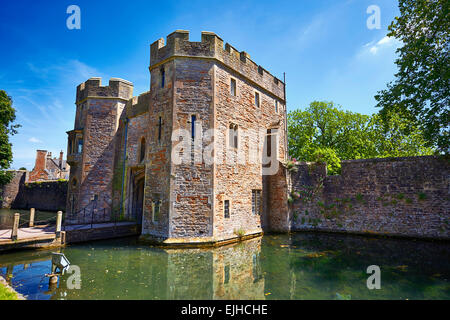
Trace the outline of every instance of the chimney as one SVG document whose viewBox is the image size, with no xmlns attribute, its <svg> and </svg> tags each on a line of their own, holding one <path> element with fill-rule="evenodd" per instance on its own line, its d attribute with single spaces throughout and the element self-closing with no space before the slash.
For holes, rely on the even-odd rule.
<svg viewBox="0 0 450 320">
<path fill-rule="evenodd" d="M 35 165 L 35 166 L 34 170 L 38 171 L 47 169 L 46 168 L 46 164 L 47 152 L 46 150 L 37 150 Z"/>
<path fill-rule="evenodd" d="M 60 154 L 59 161 L 59 165 L 60 169 L 62 169 L 63 161 L 63 152 L 61 149 Z"/>
</svg>

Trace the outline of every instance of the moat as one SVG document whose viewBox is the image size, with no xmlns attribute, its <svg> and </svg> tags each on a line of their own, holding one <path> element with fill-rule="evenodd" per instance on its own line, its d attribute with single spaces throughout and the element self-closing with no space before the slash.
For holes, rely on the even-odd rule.
<svg viewBox="0 0 450 320">
<path fill-rule="evenodd" d="M 72 264 L 81 267 L 81 289 L 68 289 L 67 282 L 71 275 L 66 273 L 60 280 L 57 288 L 51 289 L 45 276 L 51 269 L 51 251 L 24 251 L 0 254 L 0 274 L 19 292 L 29 299 L 450 299 L 450 247 L 448 243 L 313 233 L 297 233 L 289 235 L 270 235 L 215 249 L 164 249 L 140 245 L 135 237 L 73 245 L 61 249 Z M 366 284 L 368 276 L 366 270 L 369 265 L 378 265 L 381 270 L 381 289 L 368 290 Z"/>
</svg>

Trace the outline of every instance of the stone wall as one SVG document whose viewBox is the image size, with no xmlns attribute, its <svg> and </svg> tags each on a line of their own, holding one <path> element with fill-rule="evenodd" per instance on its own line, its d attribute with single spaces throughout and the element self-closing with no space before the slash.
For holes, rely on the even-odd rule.
<svg viewBox="0 0 450 320">
<path fill-rule="evenodd" d="M 15 202 L 19 192 L 23 192 L 23 188 L 26 180 L 27 180 L 28 171 L 24 170 L 19 170 L 17 171 L 13 171 L 13 176 L 11 181 L 7 184 L 3 186 L 0 186 L 0 208 L 15 208 Z"/>
<path fill-rule="evenodd" d="M 255 214 L 252 209 L 252 190 L 258 190 L 263 194 L 269 194 L 266 189 L 270 188 L 270 183 L 263 183 L 273 181 L 268 174 L 266 177 L 261 167 L 261 161 L 265 152 L 266 136 L 268 129 L 278 129 L 278 141 L 272 143 L 274 155 L 271 159 L 277 159 L 270 164 L 279 165 L 279 161 L 283 161 L 285 156 L 284 113 L 284 107 L 281 100 L 254 83 L 248 78 L 256 78 L 252 71 L 257 73 L 257 68 L 247 70 L 248 74 L 243 76 L 231 68 L 216 63 L 215 70 L 215 123 L 216 135 L 214 139 L 215 146 L 214 201 L 214 236 L 222 238 L 231 237 L 240 230 L 248 234 L 261 232 L 265 221 L 270 213 L 269 203 L 262 201 L 261 214 Z M 229 125 L 237 125 L 238 131 L 238 148 L 231 147 L 229 140 Z M 230 201 L 230 218 L 224 218 L 224 200 Z M 230 92 L 231 78 L 236 82 L 236 93 L 234 97 Z M 255 103 L 255 93 L 259 94 L 259 107 Z M 275 101 L 278 101 L 278 113 L 275 107 Z M 273 174 L 277 176 L 278 169 Z"/>
<path fill-rule="evenodd" d="M 293 174 L 293 190 L 300 193 L 300 199 L 294 201 L 291 207 L 292 230 L 315 230 L 388 235 L 431 238 L 449 238 L 450 198 L 449 194 L 450 182 L 449 160 L 444 157 L 425 156 L 421 157 L 413 157 L 374 159 L 342 161 L 341 175 L 327 176 L 325 164 L 303 164 L 298 166 L 298 172 Z"/>
<path fill-rule="evenodd" d="M 35 182 L 26 183 L 27 171 L 18 170 L 14 172 L 14 176 L 11 182 L 5 186 L 1 187 L 0 194 L 1 199 L 0 204 L 0 208 L 26 209 L 34 208 L 38 210 L 49 211 L 56 211 L 60 210 L 65 211 L 66 206 L 67 188 L 67 181 L 63 180 Z"/>
</svg>

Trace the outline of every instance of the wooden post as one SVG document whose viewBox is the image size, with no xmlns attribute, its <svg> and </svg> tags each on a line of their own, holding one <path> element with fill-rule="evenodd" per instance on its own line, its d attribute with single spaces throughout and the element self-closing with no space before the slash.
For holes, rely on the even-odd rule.
<svg viewBox="0 0 450 320">
<path fill-rule="evenodd" d="M 61 234 L 62 217 L 62 211 L 58 211 L 57 213 L 56 228 L 56 238 L 60 238 Z"/>
<path fill-rule="evenodd" d="M 33 227 L 34 226 L 35 212 L 35 208 L 31 208 L 30 211 L 29 227 Z"/>
<path fill-rule="evenodd" d="M 20 213 L 15 213 L 14 216 L 13 226 L 11 235 L 11 239 L 13 240 L 17 240 L 19 224 L 20 217 Z"/>
</svg>

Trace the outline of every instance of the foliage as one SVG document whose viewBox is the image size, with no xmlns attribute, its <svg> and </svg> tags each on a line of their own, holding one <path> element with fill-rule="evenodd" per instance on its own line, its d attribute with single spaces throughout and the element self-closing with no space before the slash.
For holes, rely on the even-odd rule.
<svg viewBox="0 0 450 320">
<path fill-rule="evenodd" d="M 425 146 L 426 142 L 423 137 L 422 133 L 414 123 L 398 114 L 393 114 L 385 121 L 378 113 L 371 116 L 343 110 L 332 102 L 315 101 L 305 110 L 295 110 L 288 113 L 289 151 L 290 155 L 301 161 L 317 161 L 326 162 L 329 174 L 338 174 L 340 170 L 340 160 L 344 160 L 399 156 L 429 155 L 433 153 L 433 149 Z"/>
<path fill-rule="evenodd" d="M 234 230 L 234 234 L 241 238 L 245 236 L 245 230 L 242 229 L 242 228 L 238 228 L 240 229 Z"/>
<path fill-rule="evenodd" d="M 13 291 L 5 286 L 0 282 L 0 300 L 18 300 L 17 294 Z"/>
<path fill-rule="evenodd" d="M 298 167 L 296 166 L 300 163 L 294 158 L 288 157 L 288 158 L 283 164 L 286 168 L 288 171 L 292 172 L 296 172 L 298 171 Z"/>
<path fill-rule="evenodd" d="M 450 25 L 449 6 L 449 0 L 399 0 L 400 17 L 396 17 L 389 27 L 388 37 L 394 37 L 402 43 L 402 47 L 396 50 L 399 57 L 395 62 L 398 68 L 394 81 L 387 84 L 387 88 L 379 92 L 375 97 L 377 101 L 377 107 L 381 108 L 380 114 L 384 119 L 388 119 L 393 115 L 400 114 L 409 118 L 409 123 L 417 123 L 420 127 L 427 142 L 427 147 L 437 147 L 438 151 L 448 153 L 450 136 L 450 91 L 449 70 L 450 62 L 448 50 Z"/>
<path fill-rule="evenodd" d="M 13 135 L 17 133 L 16 129 L 20 126 L 14 123 L 16 117 L 15 110 L 12 106 L 12 100 L 7 94 L 4 90 L 0 90 L 0 186 L 5 184 L 9 182 L 12 178 L 12 172 L 5 170 L 10 167 L 12 160 L 12 153 L 11 144 L 9 141 L 9 135 Z"/>
<path fill-rule="evenodd" d="M 19 170 L 28 170 L 24 167 L 20 167 Z"/>
<path fill-rule="evenodd" d="M 320 147 L 313 151 L 312 155 L 313 161 L 321 163 L 326 163 L 327 165 L 327 172 L 332 175 L 341 173 L 340 172 L 341 166 L 339 157 L 337 156 L 335 151 L 332 149 L 327 147 L 325 148 Z"/>
</svg>

